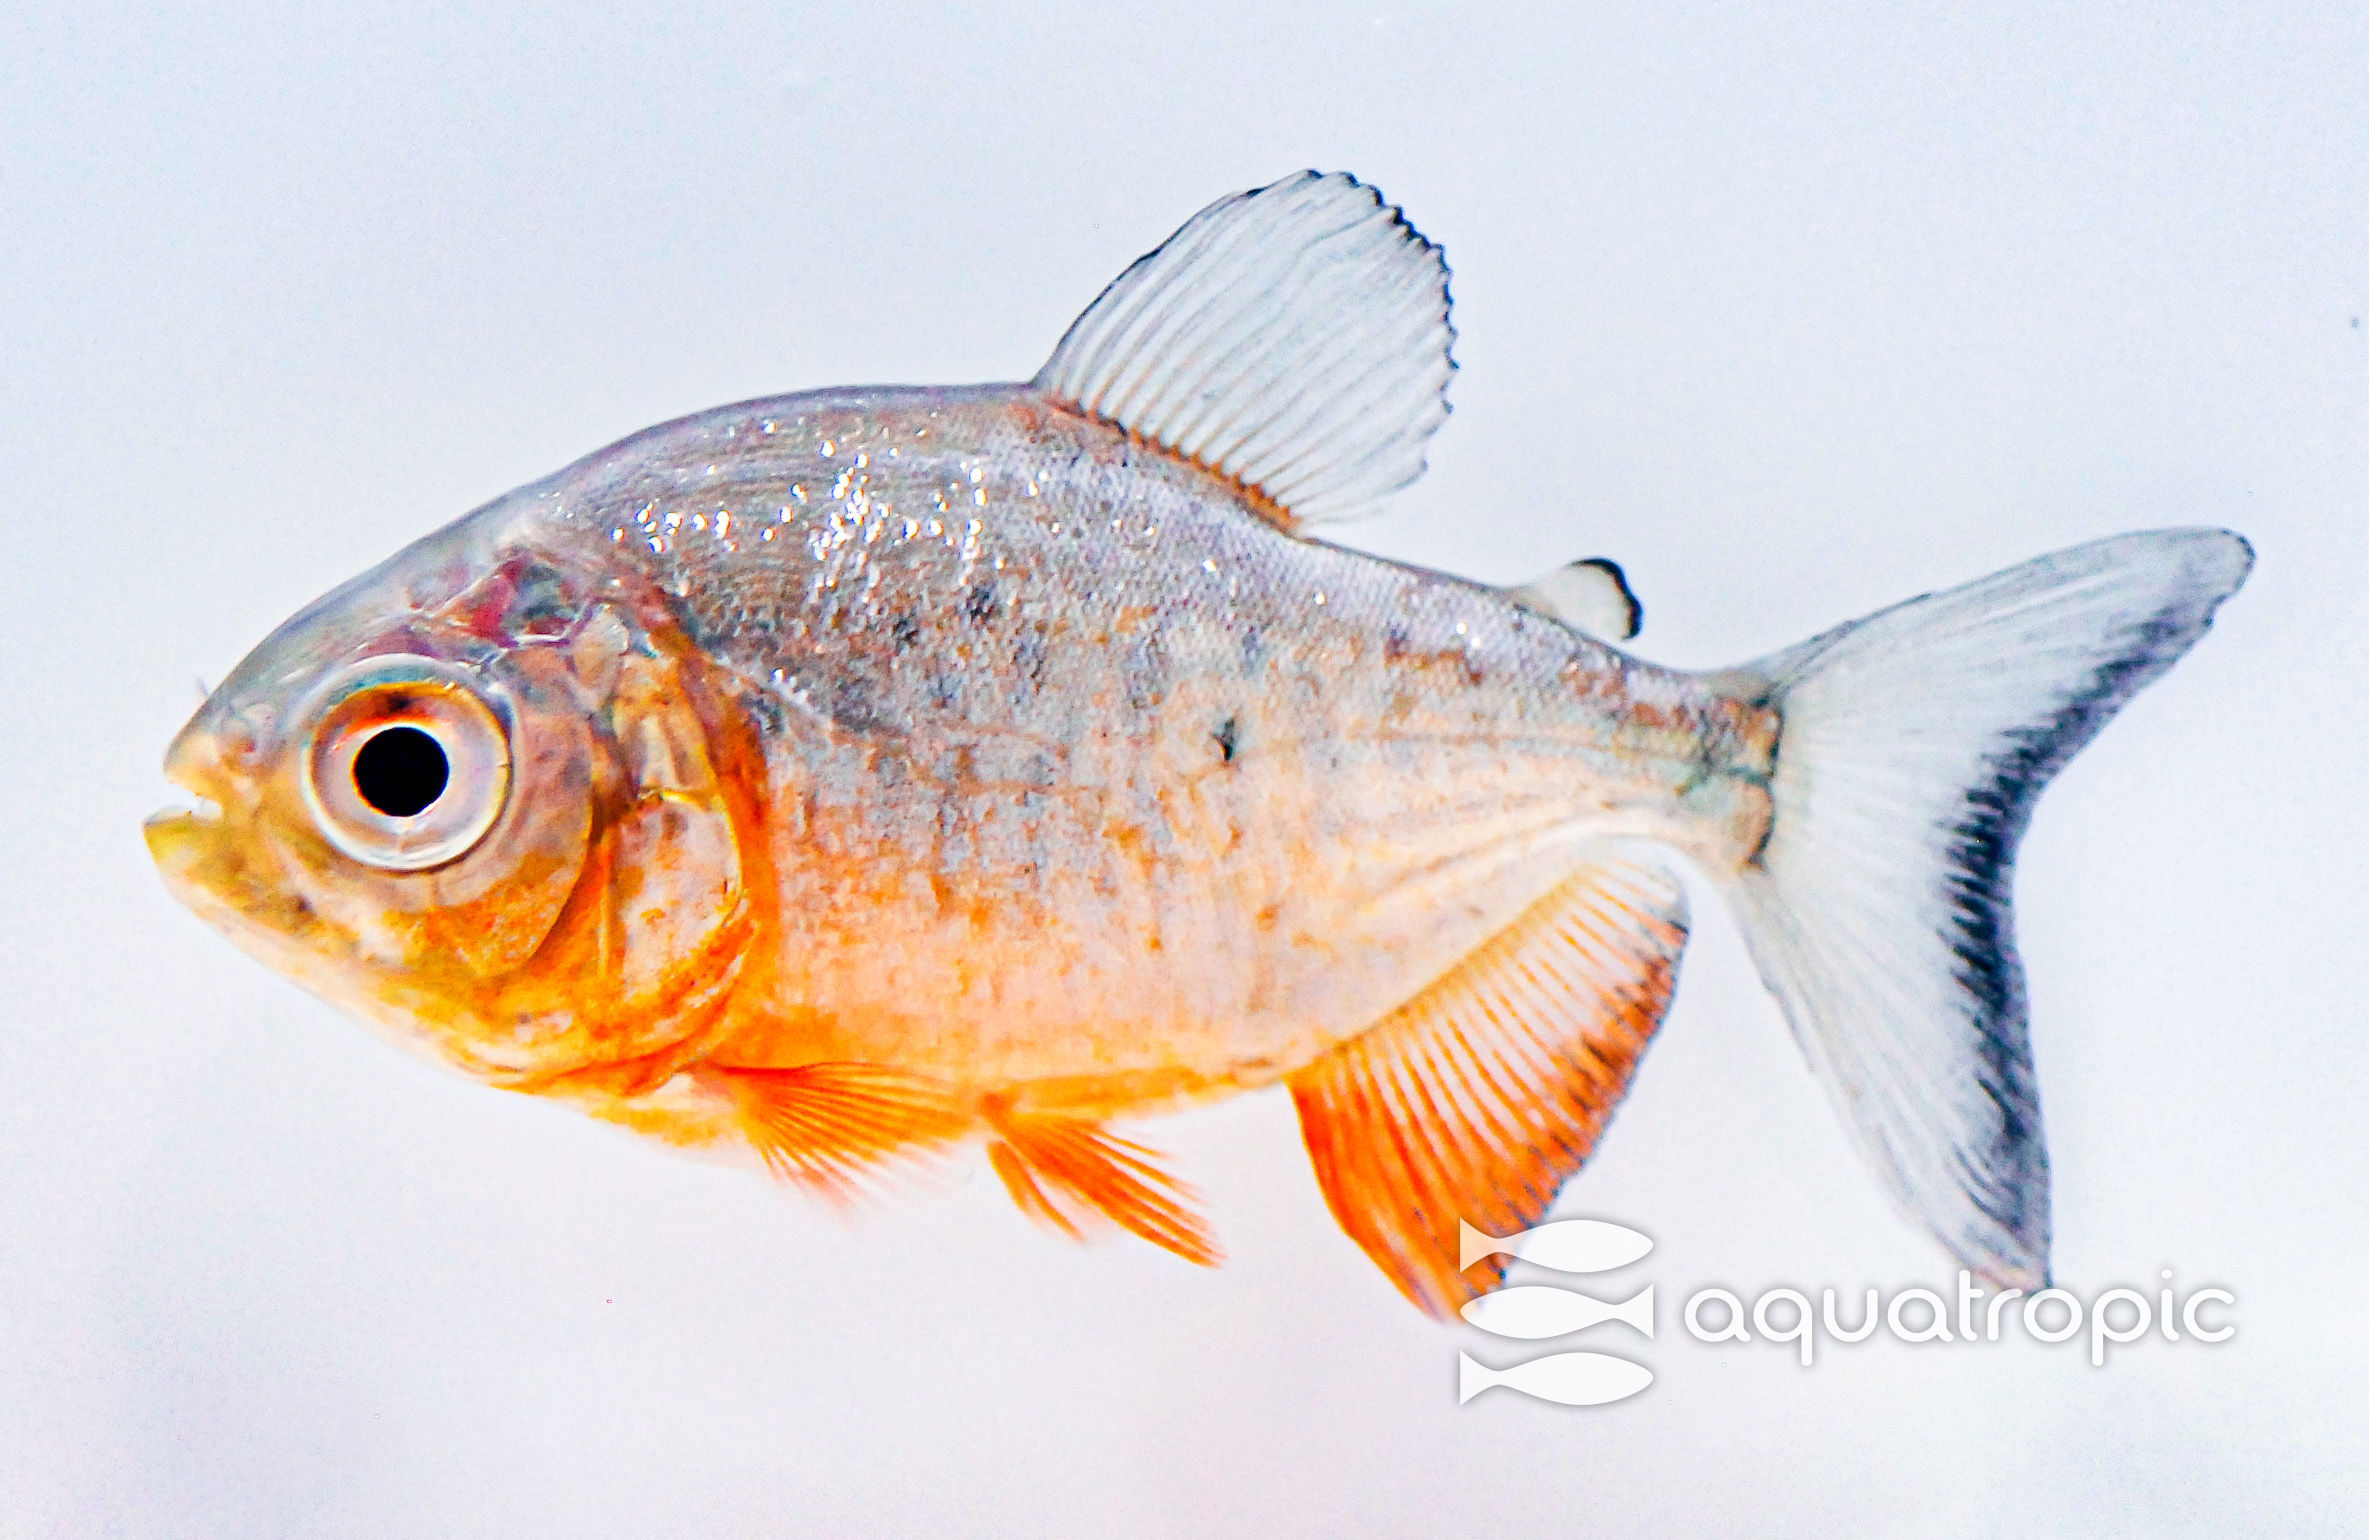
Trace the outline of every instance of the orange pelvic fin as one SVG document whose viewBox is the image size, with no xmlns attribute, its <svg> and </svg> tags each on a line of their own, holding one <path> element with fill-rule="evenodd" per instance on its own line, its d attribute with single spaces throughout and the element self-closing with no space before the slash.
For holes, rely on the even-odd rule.
<svg viewBox="0 0 2369 1540">
<path fill-rule="evenodd" d="M 1033 1219 L 1073 1238 L 1082 1238 L 1083 1227 L 1099 1217 L 1199 1265 L 1216 1265 L 1221 1255 L 1200 1213 L 1192 1189 L 1163 1170 L 1154 1152 L 1108 1133 L 1096 1123 L 1071 1117 L 990 1109 L 987 1115 L 994 1134 L 988 1148 L 990 1162 L 1016 1204 Z"/>
<path fill-rule="evenodd" d="M 735 1103 L 742 1131 L 774 1174 L 837 1203 L 856 1197 L 864 1179 L 888 1162 L 924 1156 L 967 1135 L 975 1121 L 934 1081 L 873 1064 L 834 1061 L 787 1068 L 726 1068 L 704 1065 L 699 1073 L 726 1087 Z"/>
<path fill-rule="evenodd" d="M 1318 1182 L 1335 1219 L 1413 1303 L 1442 1318 L 1503 1280 L 1504 1257 L 1458 1270 L 1457 1221 L 1500 1235 L 1532 1226 L 1591 1152 L 1669 1001 L 1687 931 L 1683 890 L 1657 869 L 1608 858 L 1591 863 L 1377 1026 L 1288 1077 Z"/>
</svg>

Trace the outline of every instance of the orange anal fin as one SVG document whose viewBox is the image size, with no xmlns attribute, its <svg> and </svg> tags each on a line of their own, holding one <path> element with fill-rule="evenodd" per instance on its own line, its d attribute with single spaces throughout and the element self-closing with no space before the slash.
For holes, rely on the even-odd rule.
<svg viewBox="0 0 2369 1540">
<path fill-rule="evenodd" d="M 1096 1124 L 1078 1118 L 990 1109 L 987 1115 L 994 1134 L 989 1146 L 990 1162 L 1017 1206 L 1035 1220 L 1076 1239 L 1082 1236 L 1084 1225 L 1099 1217 L 1199 1265 L 1216 1265 L 1221 1255 L 1198 1209 L 1194 1191 L 1162 1169 L 1154 1152 L 1112 1135 Z"/>
<path fill-rule="evenodd" d="M 1416 1305 L 1441 1318 L 1502 1281 L 1504 1259 L 1457 1268 L 1457 1220 L 1499 1236 L 1534 1225 L 1591 1152 L 1669 1001 L 1687 931 L 1683 890 L 1657 870 L 1608 857 L 1593 861 L 1378 1025 L 1293 1074 L 1288 1080 L 1320 1188 L 1337 1222 Z"/>
<path fill-rule="evenodd" d="M 836 1061 L 787 1068 L 729 1068 L 703 1064 L 697 1074 L 725 1090 L 733 1099 L 742 1133 L 775 1175 L 838 1203 L 854 1198 L 867 1178 L 895 1160 L 924 1156 L 967 1135 L 975 1122 L 937 1083 L 877 1065 Z"/>
</svg>

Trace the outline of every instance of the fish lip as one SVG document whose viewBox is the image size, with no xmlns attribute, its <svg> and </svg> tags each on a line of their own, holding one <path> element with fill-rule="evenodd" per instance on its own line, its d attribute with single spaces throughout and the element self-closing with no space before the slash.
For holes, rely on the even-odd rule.
<svg viewBox="0 0 2369 1540">
<path fill-rule="evenodd" d="M 156 811 L 143 820 L 143 831 L 160 830 L 169 826 L 186 823 L 196 826 L 219 825 L 223 820 L 223 811 L 219 804 L 205 797 L 195 797 L 193 806 L 171 806 Z"/>
<path fill-rule="evenodd" d="M 215 845 L 227 825 L 219 808 L 202 798 L 198 807 L 170 807 L 151 814 L 142 822 L 142 837 L 153 861 L 171 878 L 189 871 L 202 859 L 206 851 Z"/>
</svg>

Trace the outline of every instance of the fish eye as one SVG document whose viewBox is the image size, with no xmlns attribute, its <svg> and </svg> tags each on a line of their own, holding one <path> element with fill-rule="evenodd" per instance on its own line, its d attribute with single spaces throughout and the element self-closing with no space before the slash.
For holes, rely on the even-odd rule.
<svg viewBox="0 0 2369 1540">
<path fill-rule="evenodd" d="M 434 805 L 450 784 L 450 760 L 435 736 L 414 726 L 398 725 L 379 729 L 364 741 L 352 760 L 351 772 L 357 792 L 372 809 L 389 818 L 415 817 Z"/>
<path fill-rule="evenodd" d="M 308 744 L 304 789 L 306 802 L 323 836 L 340 852 L 364 864 L 393 871 L 421 871 L 458 859 L 481 840 L 500 815 L 510 788 L 510 751 L 503 718 L 464 671 L 430 658 L 374 659 L 331 683 Z"/>
</svg>

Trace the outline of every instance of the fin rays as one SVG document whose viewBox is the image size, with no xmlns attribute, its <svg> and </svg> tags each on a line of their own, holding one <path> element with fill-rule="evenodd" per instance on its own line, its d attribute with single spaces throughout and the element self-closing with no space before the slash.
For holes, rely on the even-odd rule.
<svg viewBox="0 0 2369 1540">
<path fill-rule="evenodd" d="M 1757 862 L 1726 878 L 1755 962 L 1853 1138 L 1897 1204 L 1973 1272 L 1995 1284 L 2035 1288 L 2049 1276 L 2049 1174 L 2012 920 L 2012 854 L 2047 780 L 2127 699 L 2192 646 L 2251 565 L 2245 542 L 2223 531 L 2188 529 L 2129 534 L 2059 552 L 1953 590 L 1908 601 L 1727 676 L 1780 711 L 1771 834 Z"/>
<path fill-rule="evenodd" d="M 1100 1218 L 1199 1265 L 1214 1265 L 1222 1256 L 1197 1209 L 1193 1190 L 1160 1167 L 1153 1152 L 1079 1118 L 990 1109 L 987 1116 L 995 1136 L 989 1147 L 990 1163 L 1018 1207 L 1041 1223 L 1075 1239 L 1082 1238 L 1084 1225 Z"/>
<path fill-rule="evenodd" d="M 819 1063 L 785 1069 L 709 1069 L 703 1072 L 723 1082 L 736 1103 L 744 1133 L 773 1174 L 839 1205 L 850 1201 L 885 1163 L 923 1156 L 966 1135 L 973 1121 L 951 1105 L 932 1082 L 871 1064 Z"/>
<path fill-rule="evenodd" d="M 1425 444 L 1448 413 L 1443 391 L 1454 368 L 1445 265 L 1438 252 L 1372 189 L 1345 175 L 1305 172 L 1211 205 L 1115 280 L 1070 328 L 1034 383 L 1049 395 L 1255 491 L 1295 524 L 1350 514 L 1421 474 Z"/>
<path fill-rule="evenodd" d="M 962 1103 L 936 1082 L 872 1063 L 826 1062 L 787 1068 L 704 1068 L 698 1072 L 731 1095 L 745 1136 L 775 1176 L 843 1206 L 898 1163 L 922 1159 L 985 1129 L 990 1163 L 1016 1205 L 1031 1218 L 1077 1240 L 1091 1224 L 1106 1221 L 1197 1264 L 1214 1265 L 1221 1257 L 1190 1187 L 1166 1172 L 1155 1153 L 1086 1119 Z"/>
<path fill-rule="evenodd" d="M 1288 1078 L 1319 1184 L 1336 1219 L 1411 1301 L 1443 1318 L 1503 1277 L 1503 1259 L 1463 1272 L 1455 1265 L 1458 1219 L 1499 1234 L 1532 1226 L 1594 1147 L 1669 999 L 1687 930 L 1682 889 L 1658 871 L 1607 857 L 1586 867 L 1393 1016 Z"/>
</svg>

